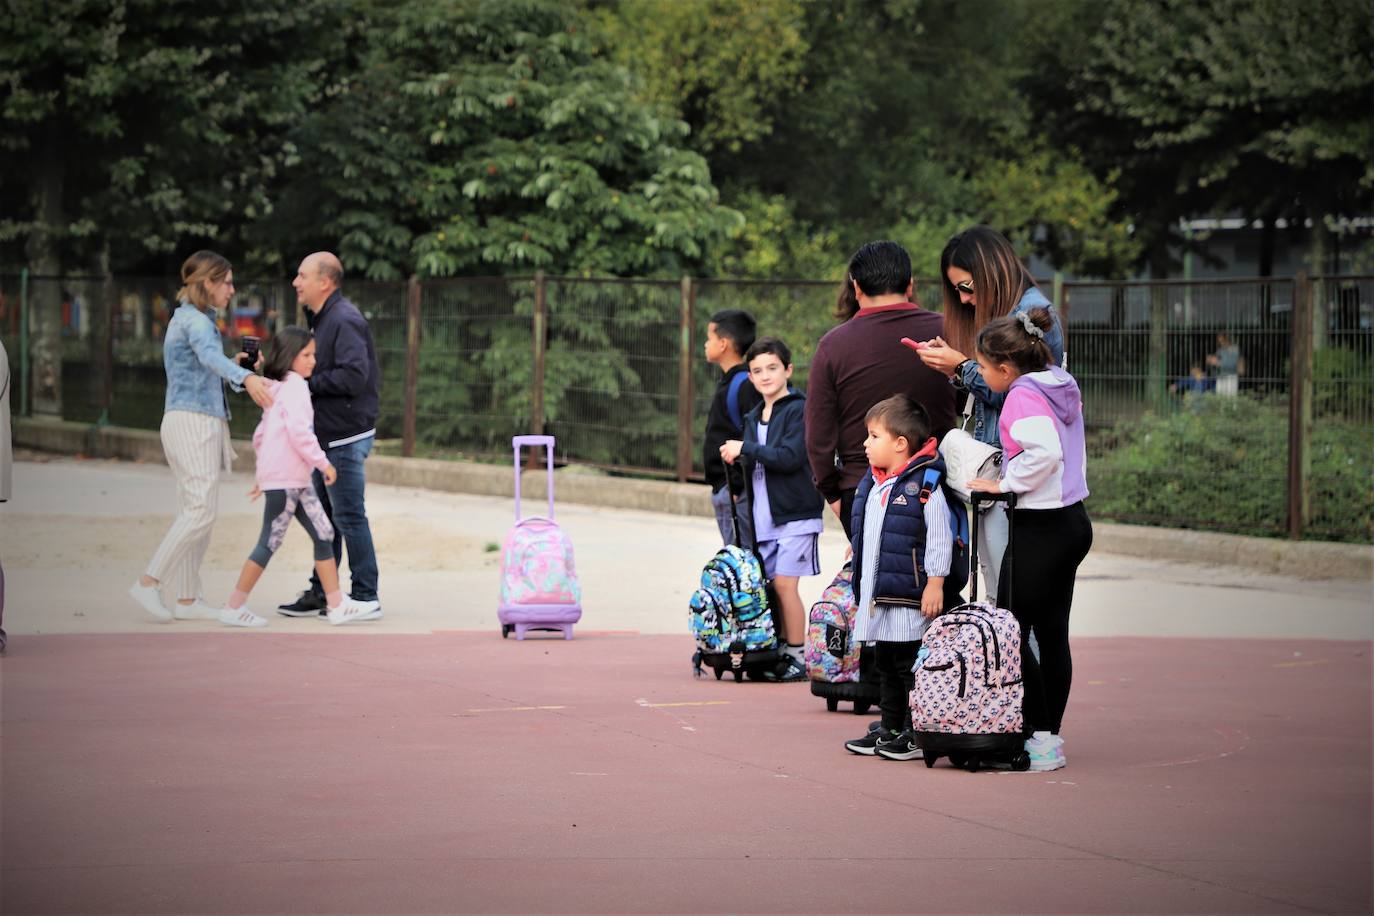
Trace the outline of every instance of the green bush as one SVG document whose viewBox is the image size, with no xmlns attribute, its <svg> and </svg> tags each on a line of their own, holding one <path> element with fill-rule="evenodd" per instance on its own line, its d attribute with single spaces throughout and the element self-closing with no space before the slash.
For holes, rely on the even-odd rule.
<svg viewBox="0 0 1374 916">
<path fill-rule="evenodd" d="M 1178 409 L 1147 413 L 1095 440 L 1089 462 L 1090 505 L 1095 517 L 1189 528 L 1207 528 L 1246 534 L 1278 535 L 1287 531 L 1288 411 L 1286 398 L 1225 397 L 1190 394 Z M 1310 445 L 1310 514 L 1306 534 L 1315 539 L 1374 542 L 1374 490 L 1371 486 L 1371 455 L 1374 451 L 1374 427 L 1329 415 L 1314 421 Z"/>
</svg>

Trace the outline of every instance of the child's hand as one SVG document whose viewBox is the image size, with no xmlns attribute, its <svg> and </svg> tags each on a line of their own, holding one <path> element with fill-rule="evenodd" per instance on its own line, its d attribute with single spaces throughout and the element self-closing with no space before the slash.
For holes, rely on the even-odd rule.
<svg viewBox="0 0 1374 916">
<path fill-rule="evenodd" d="M 944 577 L 930 577 L 923 591 L 921 605 L 921 611 L 924 617 L 931 618 L 938 616 L 943 611 L 943 593 Z"/>
<path fill-rule="evenodd" d="M 261 490 L 256 484 L 249 492 L 248 494 L 250 501 L 254 501 L 263 494 Z"/>
<path fill-rule="evenodd" d="M 971 491 L 976 491 L 992 493 L 1001 493 L 1000 481 L 981 478 L 976 478 L 968 481 L 968 489 Z"/>
<path fill-rule="evenodd" d="M 330 463 L 322 473 L 324 479 L 327 486 L 331 486 L 337 481 L 337 469 Z"/>
<path fill-rule="evenodd" d="M 720 448 L 720 453 L 722 460 L 729 464 L 733 464 L 738 458 L 742 449 L 742 440 L 727 440 Z"/>
</svg>

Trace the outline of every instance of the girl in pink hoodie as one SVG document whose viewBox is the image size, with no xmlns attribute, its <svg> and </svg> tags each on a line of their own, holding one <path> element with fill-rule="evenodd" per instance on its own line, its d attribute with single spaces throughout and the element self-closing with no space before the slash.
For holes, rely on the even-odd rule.
<svg viewBox="0 0 1374 916">
<path fill-rule="evenodd" d="M 336 625 L 363 619 L 369 610 L 342 596 L 332 545 L 335 532 L 311 482 L 312 469 L 319 469 L 327 485 L 332 485 L 338 475 L 320 447 L 315 434 L 313 405 L 306 381 L 314 370 L 316 345 L 309 330 L 290 325 L 274 335 L 262 369 L 274 399 L 252 436 L 256 455 L 256 483 L 249 498 L 265 497 L 264 519 L 259 541 L 242 568 L 238 582 L 220 619 L 229 626 L 264 627 L 268 621 L 246 607 L 247 598 L 273 554 L 279 548 L 293 515 L 313 538 L 316 569 L 326 593 L 329 623 Z"/>
<path fill-rule="evenodd" d="M 1021 625 L 1025 718 L 1032 771 L 1055 770 L 1067 764 L 1059 733 L 1071 686 L 1072 664 L 1068 640 L 1069 618 L 1077 569 L 1092 544 L 1092 528 L 1083 501 L 1088 496 L 1082 396 L 1074 378 L 1054 364 L 1047 338 L 1054 324 L 1050 311 L 1036 307 L 991 321 L 978 335 L 976 349 L 981 374 L 991 391 L 1008 393 L 998 423 L 1004 451 L 1000 480 L 975 479 L 969 483 L 970 490 L 1017 493 L 1011 548 L 1003 559 L 997 604 L 1010 610 Z M 1040 650 L 1038 658 L 1029 651 L 1028 638 L 1033 632 Z"/>
</svg>

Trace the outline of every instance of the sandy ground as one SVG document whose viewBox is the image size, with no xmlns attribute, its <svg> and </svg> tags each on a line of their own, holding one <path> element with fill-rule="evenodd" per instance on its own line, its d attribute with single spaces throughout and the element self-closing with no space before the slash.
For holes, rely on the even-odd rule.
<svg viewBox="0 0 1374 916">
<path fill-rule="evenodd" d="M 174 485 L 164 466 L 27 455 L 15 467 L 13 501 L 0 506 L 0 554 L 7 577 L 6 628 L 13 636 L 29 633 L 169 632 L 219 629 L 213 621 L 158 624 L 142 613 L 124 592 L 155 550 L 173 517 Z M 311 550 L 304 532 L 293 529 L 250 600 L 250 607 L 273 618 L 270 630 L 291 632 L 350 631 L 413 633 L 496 627 L 499 547 L 514 518 L 511 500 L 374 485 L 366 492 L 377 551 L 385 619 L 365 626 L 330 628 L 315 620 L 293 620 L 270 613 L 305 585 Z M 1071 630 L 1081 636 L 1277 637 L 1369 640 L 1374 637 L 1374 589 L 1368 581 L 1302 582 L 1241 568 L 1200 566 L 1093 552 L 1080 570 Z M 714 524 L 707 519 L 562 504 L 556 514 L 574 544 L 584 595 L 583 630 L 686 634 L 686 605 L 703 563 L 717 547 Z M 220 514 L 202 572 L 205 597 L 217 605 L 226 598 L 259 530 L 261 504 L 248 501 L 251 477 L 233 473 L 220 484 Z M 823 570 L 834 571 L 842 562 L 845 548 L 842 533 L 828 529 L 821 540 Z M 809 606 L 828 582 L 828 575 L 802 580 L 802 597 Z M 543 504 L 526 501 L 526 512 L 543 512 Z"/>
</svg>

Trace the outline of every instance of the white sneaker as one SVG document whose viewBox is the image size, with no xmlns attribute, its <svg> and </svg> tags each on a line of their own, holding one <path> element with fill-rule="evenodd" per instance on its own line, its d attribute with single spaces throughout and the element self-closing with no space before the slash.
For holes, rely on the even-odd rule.
<svg viewBox="0 0 1374 916">
<path fill-rule="evenodd" d="M 379 599 L 365 601 L 356 599 L 348 598 L 345 603 L 351 603 L 363 609 L 362 615 L 351 619 L 362 620 L 380 620 L 383 616 Z"/>
<path fill-rule="evenodd" d="M 163 605 L 160 594 L 160 589 L 156 586 L 143 586 L 136 580 L 129 590 L 130 596 L 146 611 L 157 620 L 163 622 L 170 622 L 173 618 L 172 613 Z"/>
<path fill-rule="evenodd" d="M 326 616 L 330 625 L 335 626 L 356 622 L 381 619 L 381 612 L 378 602 L 360 602 L 348 597 L 339 606 L 329 609 Z"/>
<path fill-rule="evenodd" d="M 191 605 L 183 605 L 178 602 L 172 607 L 172 613 L 176 620 L 217 620 L 222 609 L 209 606 L 203 599 L 197 598 Z"/>
<path fill-rule="evenodd" d="M 1030 757 L 1030 772 L 1046 772 L 1056 770 L 1066 766 L 1066 759 L 1062 750 L 1062 739 L 1052 735 L 1042 739 L 1033 737 L 1025 741 L 1025 749 Z"/>
<path fill-rule="evenodd" d="M 266 619 L 255 614 L 246 605 L 237 609 L 223 608 L 217 614 L 218 621 L 226 626 L 252 628 L 266 627 L 269 623 Z"/>
</svg>

